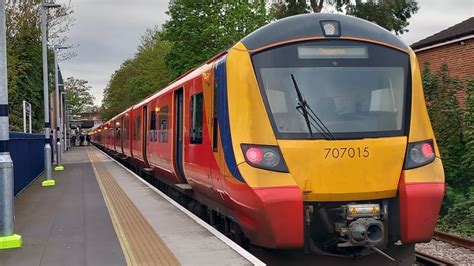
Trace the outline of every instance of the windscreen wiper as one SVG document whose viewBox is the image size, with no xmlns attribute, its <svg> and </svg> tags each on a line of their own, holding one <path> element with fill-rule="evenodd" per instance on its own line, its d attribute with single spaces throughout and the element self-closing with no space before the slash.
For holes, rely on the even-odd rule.
<svg viewBox="0 0 474 266">
<path fill-rule="evenodd" d="M 303 116 L 305 120 L 307 126 L 311 137 L 312 137 L 312 126 L 316 128 L 321 134 L 325 139 L 330 140 L 328 139 L 337 140 L 334 136 L 330 131 L 324 124 L 310 107 L 304 99 L 293 74 L 291 76 L 298 99 L 298 104 L 296 108 Z"/>
</svg>

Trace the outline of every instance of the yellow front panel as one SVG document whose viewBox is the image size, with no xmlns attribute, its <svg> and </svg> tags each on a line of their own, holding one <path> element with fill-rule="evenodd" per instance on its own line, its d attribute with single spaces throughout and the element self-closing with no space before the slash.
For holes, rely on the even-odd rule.
<svg viewBox="0 0 474 266">
<path fill-rule="evenodd" d="M 289 170 L 298 185 L 304 193 L 306 201 L 333 201 L 358 200 L 395 197 L 404 160 L 407 138 L 403 137 L 380 138 L 356 140 L 339 140 L 335 141 L 317 140 L 278 140 L 279 144 Z"/>
<path fill-rule="evenodd" d="M 277 144 L 264 104 L 255 75 L 249 54 L 244 45 L 240 43 L 233 48 L 228 52 L 226 69 L 227 73 L 227 89 L 228 97 L 229 119 L 231 127 L 234 151 L 237 164 L 241 162 L 245 161 L 243 154 L 240 148 L 240 143 L 245 143 L 275 145 Z"/>
<path fill-rule="evenodd" d="M 425 102 L 425 98 L 422 85 L 422 80 L 417 58 L 414 52 L 410 49 L 410 59 L 412 79 L 412 95 L 411 116 L 410 125 L 409 142 L 414 142 L 432 139 L 434 143 L 436 158 L 434 162 L 425 166 L 405 171 L 405 183 L 434 182 L 444 182 L 444 172 L 442 163 L 440 159 L 440 153 L 437 145 Z"/>
<path fill-rule="evenodd" d="M 416 58 L 411 50 L 410 54 L 412 85 L 412 98 L 409 136 L 372 138 L 353 140 L 276 140 L 260 92 L 248 51 L 242 43 L 238 44 L 230 49 L 227 58 L 227 86 L 229 113 L 233 148 L 238 167 L 247 184 L 251 187 L 299 186 L 307 201 L 343 201 L 387 198 L 396 196 L 400 177 L 403 169 L 407 143 L 434 138 L 425 104 L 420 73 Z M 280 173 L 254 168 L 246 163 L 240 147 L 241 143 L 275 145 L 279 145 L 290 173 Z M 442 182 L 444 178 L 441 161 L 437 159 L 433 163 L 416 169 L 405 171 L 405 182 Z M 332 154 L 332 149 L 337 149 L 340 154 L 345 148 L 345 156 L 339 157 Z M 354 149 L 356 155 L 348 154 L 349 149 Z M 365 147 L 369 152 L 369 156 L 364 156 Z M 436 155 L 440 154 L 435 143 Z"/>
</svg>

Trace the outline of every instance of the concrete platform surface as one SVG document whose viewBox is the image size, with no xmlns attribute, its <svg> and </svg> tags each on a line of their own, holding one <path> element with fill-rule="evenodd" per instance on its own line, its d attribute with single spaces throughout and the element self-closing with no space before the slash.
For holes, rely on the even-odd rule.
<svg viewBox="0 0 474 266">
<path fill-rule="evenodd" d="M 260 261 L 175 203 L 169 201 L 168 197 L 146 183 L 127 169 L 120 165 L 95 147 L 76 147 L 65 153 L 64 160 L 65 171 L 52 173 L 57 185 L 53 187 L 41 187 L 42 176 L 34 182 L 15 199 L 16 217 L 14 232 L 23 236 L 23 245 L 20 249 L 0 250 L 0 266 L 15 265 L 183 265 L 242 265 L 261 264 Z"/>
<path fill-rule="evenodd" d="M 90 161 L 84 148 L 75 148 L 65 154 L 64 162 L 65 170 L 60 172 L 52 172 L 57 184 L 53 187 L 41 187 L 41 181 L 45 180 L 42 175 L 36 180 L 15 199 L 15 233 L 22 235 L 23 239 L 23 245 L 20 249 L 0 250 L 0 266 L 14 265 L 18 266 L 45 265 L 126 265 L 124 256 L 99 187 Z"/>
</svg>

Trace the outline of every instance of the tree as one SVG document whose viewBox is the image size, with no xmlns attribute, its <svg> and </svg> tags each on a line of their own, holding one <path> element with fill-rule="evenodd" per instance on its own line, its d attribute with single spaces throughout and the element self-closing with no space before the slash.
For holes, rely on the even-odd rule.
<svg viewBox="0 0 474 266">
<path fill-rule="evenodd" d="M 64 83 L 65 94 L 65 98 L 68 103 L 69 109 L 71 111 L 71 115 L 77 115 L 86 112 L 88 109 L 93 107 L 95 98 L 90 91 L 92 86 L 88 85 L 88 81 L 80 79 L 76 79 L 72 77 L 68 77 Z"/>
<path fill-rule="evenodd" d="M 134 58 L 126 60 L 117 71 L 113 74 L 109 83 L 104 92 L 104 98 L 102 102 L 102 118 L 108 119 L 149 95 L 162 89 L 171 81 L 171 75 L 165 63 L 165 56 L 170 50 L 171 45 L 168 42 L 161 39 L 159 29 L 155 27 L 154 29 L 148 29 L 142 37 L 142 41 Z"/>
<path fill-rule="evenodd" d="M 22 114 L 22 101 L 25 100 L 32 104 L 32 125 L 33 131 L 40 131 L 44 126 L 42 64 L 40 24 L 40 0 L 29 1 L 7 0 L 6 5 L 6 36 L 8 60 L 7 64 L 9 95 L 10 123 L 10 130 L 17 131 L 21 131 L 23 127 Z M 69 28 L 66 22 L 72 13 L 70 6 L 65 6 L 59 10 L 51 11 L 49 27 L 50 33 L 50 40 L 54 43 L 59 43 L 58 40 L 63 39 Z M 52 62 L 52 54 L 50 53 L 49 71 L 51 74 L 54 69 Z M 50 79 L 50 88 L 52 89 L 53 79 Z M 56 34 L 51 34 L 53 29 Z"/>
<path fill-rule="evenodd" d="M 313 12 L 318 13 L 322 11 L 324 6 L 329 6 L 334 8 L 339 12 L 343 12 L 375 23 L 398 35 L 402 34 L 407 31 L 408 21 L 419 9 L 416 1 L 412 0 L 368 0 L 364 1 L 360 0 L 281 0 L 273 5 L 278 19 L 294 15 Z"/>
<path fill-rule="evenodd" d="M 270 21 L 271 17 L 268 11 L 264 0 L 244 1 L 237 1 L 227 0 L 217 1 L 171 0 L 167 14 L 171 17 L 163 26 L 164 31 L 162 35 L 164 39 L 172 43 L 172 49 L 166 57 L 166 62 L 168 67 L 172 72 L 174 78 L 206 61 L 208 59 L 226 49 L 239 40 L 253 31 Z"/>
<path fill-rule="evenodd" d="M 471 182 L 474 182 L 474 79 L 467 81 L 466 92 L 466 97 L 464 117 L 464 132 L 465 148 L 466 152 L 463 154 L 462 161 L 465 172 L 470 174 L 470 178 Z M 474 197 L 474 188 L 472 192 Z"/>
</svg>

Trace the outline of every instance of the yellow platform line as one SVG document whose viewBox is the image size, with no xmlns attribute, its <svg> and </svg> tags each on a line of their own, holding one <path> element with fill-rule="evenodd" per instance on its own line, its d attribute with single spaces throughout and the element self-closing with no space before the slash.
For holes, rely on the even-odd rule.
<svg viewBox="0 0 474 266">
<path fill-rule="evenodd" d="M 156 232 L 137 208 L 123 190 L 103 164 L 98 158 L 95 153 L 91 148 L 87 148 L 87 153 L 95 171 L 96 178 L 98 182 L 108 209 L 115 230 L 125 257 L 127 265 L 180 265 L 179 261 L 169 249 Z"/>
</svg>

